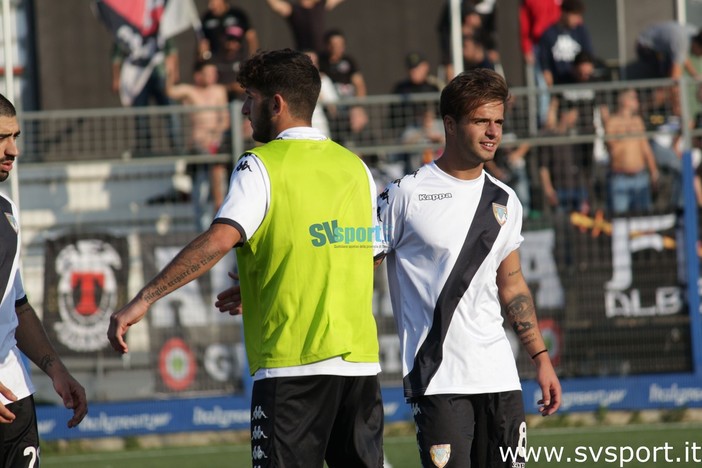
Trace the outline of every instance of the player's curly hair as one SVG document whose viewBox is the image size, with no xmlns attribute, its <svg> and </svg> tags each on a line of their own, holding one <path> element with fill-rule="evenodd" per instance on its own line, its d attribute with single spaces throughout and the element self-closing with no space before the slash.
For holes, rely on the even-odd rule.
<svg viewBox="0 0 702 468">
<path fill-rule="evenodd" d="M 440 98 L 440 111 L 441 117 L 450 116 L 457 121 L 465 116 L 470 117 L 478 107 L 491 102 L 501 102 L 505 105 L 509 98 L 509 89 L 503 77 L 494 71 L 486 68 L 476 68 L 464 72 L 458 75 L 442 90 Z"/>
<path fill-rule="evenodd" d="M 321 88 L 321 82 L 319 73 L 309 57 L 303 53 L 288 48 L 279 50 L 267 51 L 261 51 L 245 61 L 240 70 L 237 80 L 244 88 L 254 88 L 269 98 L 279 93 L 288 104 L 291 114 L 295 117 L 310 120 L 315 107 Z"/>
<path fill-rule="evenodd" d="M 16 117 L 16 109 L 14 106 L 4 95 L 0 94 L 0 117 Z"/>
</svg>

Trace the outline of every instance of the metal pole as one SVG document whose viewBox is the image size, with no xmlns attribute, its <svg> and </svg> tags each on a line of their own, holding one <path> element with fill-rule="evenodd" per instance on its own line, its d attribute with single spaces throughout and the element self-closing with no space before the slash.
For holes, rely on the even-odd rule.
<svg viewBox="0 0 702 468">
<path fill-rule="evenodd" d="M 10 0 L 2 0 L 2 21 L 5 67 L 5 97 L 17 106 L 15 98 L 14 81 L 14 60 L 12 42 L 12 33 Z M 19 178 L 17 165 L 16 164 L 14 170 L 9 176 L 11 188 L 11 197 L 17 206 L 20 207 L 19 192 Z"/>
<path fill-rule="evenodd" d="M 455 76 L 463 72 L 463 51 L 462 28 L 462 23 L 461 6 L 462 0 L 451 0 L 450 3 L 451 29 L 451 41 L 452 59 Z"/>
<path fill-rule="evenodd" d="M 10 9 L 10 0 L 2 0 L 3 37 L 5 64 L 5 95 L 10 101 L 14 102 L 14 76 L 13 69 L 14 65 L 13 61 L 12 38 L 12 33 Z"/>
<path fill-rule="evenodd" d="M 617 0 L 616 8 L 617 22 L 617 38 L 618 46 L 619 68 L 620 79 L 626 79 L 626 64 L 628 59 L 627 54 L 626 32 L 625 11 L 625 5 L 624 0 Z"/>
<path fill-rule="evenodd" d="M 677 22 L 682 25 L 685 25 L 687 22 L 687 17 L 686 0 L 676 0 L 676 12 Z"/>
<path fill-rule="evenodd" d="M 682 163 L 684 206 L 684 249 L 686 261 L 686 281 L 689 312 L 693 368 L 696 375 L 702 375 L 702 318 L 700 308 L 700 263 L 698 255 L 698 224 L 696 200 L 693 186 L 694 170 L 692 163 L 691 151 L 687 149 L 683 154 Z"/>
</svg>

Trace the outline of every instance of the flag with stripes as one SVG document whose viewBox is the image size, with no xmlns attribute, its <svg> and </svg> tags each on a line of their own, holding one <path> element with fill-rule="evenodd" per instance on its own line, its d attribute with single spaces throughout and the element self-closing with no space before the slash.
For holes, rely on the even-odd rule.
<svg viewBox="0 0 702 468">
<path fill-rule="evenodd" d="M 165 59 L 164 51 L 166 40 L 192 27 L 199 36 L 201 29 L 200 20 L 193 0 L 95 0 L 96 14 L 112 34 L 116 45 L 125 56 L 120 73 L 120 98 L 123 105 L 129 106 L 144 87 L 155 67 L 159 66 Z"/>
</svg>

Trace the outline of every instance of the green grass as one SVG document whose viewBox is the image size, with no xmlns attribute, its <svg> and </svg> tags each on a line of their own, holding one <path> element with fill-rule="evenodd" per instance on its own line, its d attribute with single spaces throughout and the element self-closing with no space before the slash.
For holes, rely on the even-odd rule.
<svg viewBox="0 0 702 468">
<path fill-rule="evenodd" d="M 529 433 L 529 445 L 534 449 L 547 449 L 563 447 L 563 457 L 571 456 L 571 464 L 564 459 L 559 463 L 553 460 L 549 462 L 542 460 L 528 463 L 528 468 L 558 468 L 566 466 L 574 466 L 579 468 L 610 467 L 650 468 L 655 467 L 686 467 L 701 466 L 702 456 L 702 424 L 675 423 L 668 424 L 566 428 L 532 429 Z M 46 454 L 42 457 L 42 467 L 99 468 L 190 468 L 213 467 L 245 468 L 250 466 L 250 452 L 248 444 L 236 445 L 222 445 L 198 447 L 174 447 L 159 449 L 138 449 L 116 452 L 87 453 L 70 455 Z M 395 468 L 420 468 L 415 441 L 411 436 L 386 437 L 385 444 L 386 456 Z M 618 457 L 620 447 L 631 447 L 634 451 L 639 450 L 640 462 L 635 459 L 626 462 Z M 656 454 L 657 462 L 652 461 L 655 447 L 664 447 L 666 442 L 670 448 L 667 453 L 660 448 Z M 699 447 L 694 454 L 691 447 L 694 442 Z M 600 449 L 599 462 L 592 461 Z M 688 461 L 684 462 L 687 448 Z M 649 461 L 643 460 L 648 453 Z M 691 459 L 696 456 L 697 464 Z M 588 462 L 583 459 L 587 454 Z M 625 448 L 624 455 L 629 455 Z"/>
</svg>

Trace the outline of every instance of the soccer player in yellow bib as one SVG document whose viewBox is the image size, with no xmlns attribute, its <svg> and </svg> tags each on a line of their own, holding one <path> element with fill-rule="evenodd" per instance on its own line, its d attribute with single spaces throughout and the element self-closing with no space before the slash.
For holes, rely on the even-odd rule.
<svg viewBox="0 0 702 468">
<path fill-rule="evenodd" d="M 129 327 L 144 317 L 151 303 L 206 272 L 231 249 L 237 246 L 246 349 L 254 382 L 251 405 L 252 465 L 258 467 L 287 467 L 322 468 L 325 460 L 330 467 L 382 467 L 383 408 L 377 375 L 380 371 L 377 332 L 371 309 L 375 233 L 375 185 L 366 166 L 357 156 L 324 136 L 310 125 L 320 88 L 319 73 L 307 56 L 289 49 L 258 53 L 243 64 L 238 79 L 247 94 L 242 111 L 251 123 L 255 140 L 264 144 L 243 154 L 231 176 L 229 191 L 210 228 L 185 247 L 127 306 L 113 315 L 107 334 L 114 348 L 123 354 L 129 350 L 123 338 Z"/>
</svg>

